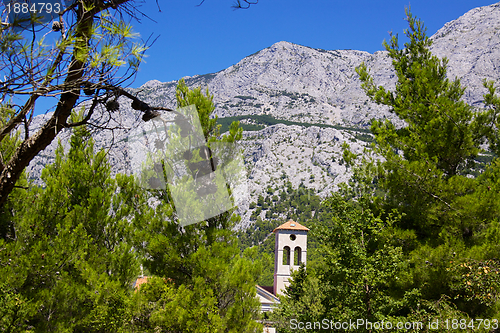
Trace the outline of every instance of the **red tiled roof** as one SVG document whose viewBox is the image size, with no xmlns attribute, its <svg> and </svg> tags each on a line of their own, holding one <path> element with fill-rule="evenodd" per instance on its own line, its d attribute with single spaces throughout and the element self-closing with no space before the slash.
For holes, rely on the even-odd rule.
<svg viewBox="0 0 500 333">
<path fill-rule="evenodd" d="M 274 229 L 273 232 L 275 232 L 278 230 L 292 230 L 305 231 L 309 231 L 309 229 L 296 222 L 292 221 L 294 220 L 289 220 L 289 221 Z"/>
<path fill-rule="evenodd" d="M 147 283 L 148 277 L 146 276 L 141 277 L 137 278 L 137 279 L 134 284 L 134 288 L 138 290 L 142 284 Z"/>
<path fill-rule="evenodd" d="M 142 277 L 137 278 L 133 284 L 133 288 L 136 290 L 139 290 L 142 284 L 144 284 L 148 282 L 148 281 L 151 277 L 146 276 L 142 276 Z M 173 280 L 169 278 L 163 278 L 163 279 L 165 283 L 169 282 L 173 282 Z"/>
</svg>

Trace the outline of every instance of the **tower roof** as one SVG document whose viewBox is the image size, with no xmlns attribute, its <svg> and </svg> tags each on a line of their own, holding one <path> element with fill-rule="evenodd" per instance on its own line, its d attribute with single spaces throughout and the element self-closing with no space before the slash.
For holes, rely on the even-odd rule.
<svg viewBox="0 0 500 333">
<path fill-rule="evenodd" d="M 302 225 L 290 219 L 289 221 L 274 229 L 273 232 L 275 232 L 279 230 L 286 230 L 305 231 L 309 231 L 309 229 Z"/>
</svg>

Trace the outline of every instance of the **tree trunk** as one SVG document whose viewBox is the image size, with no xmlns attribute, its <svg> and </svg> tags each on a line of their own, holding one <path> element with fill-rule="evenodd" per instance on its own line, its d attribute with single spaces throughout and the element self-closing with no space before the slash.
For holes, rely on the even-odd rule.
<svg viewBox="0 0 500 333">
<path fill-rule="evenodd" d="M 65 82 L 70 89 L 61 94 L 60 100 L 53 115 L 38 132 L 23 141 L 0 174 L 0 207 L 4 204 L 15 186 L 22 173 L 36 155 L 47 147 L 64 127 L 79 97 L 79 89 L 75 89 L 75 82 L 78 82 L 83 76 L 84 68 L 85 64 L 75 58 L 75 53 L 79 51 L 75 49 Z M 85 40 L 90 37 L 93 20 L 94 12 L 84 12 L 80 7 L 77 12 L 77 19 L 79 27 L 76 29 L 75 38 L 81 38 Z"/>
</svg>

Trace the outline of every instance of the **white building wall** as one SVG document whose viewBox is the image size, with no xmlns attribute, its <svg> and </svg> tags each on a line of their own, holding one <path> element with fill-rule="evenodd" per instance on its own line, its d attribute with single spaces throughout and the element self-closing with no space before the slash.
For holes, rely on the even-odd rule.
<svg viewBox="0 0 500 333">
<path fill-rule="evenodd" d="M 274 292 L 276 295 L 284 293 L 285 286 L 289 285 L 289 279 L 292 271 L 298 269 L 300 265 L 294 265 L 294 252 L 296 247 L 301 248 L 301 260 L 305 265 L 307 258 L 307 231 L 289 230 L 277 230 L 275 233 L 275 259 L 274 282 Z M 284 249 L 287 245 L 290 249 L 290 265 L 283 265 Z M 294 235 L 296 239 L 293 239 L 292 235 Z"/>
</svg>

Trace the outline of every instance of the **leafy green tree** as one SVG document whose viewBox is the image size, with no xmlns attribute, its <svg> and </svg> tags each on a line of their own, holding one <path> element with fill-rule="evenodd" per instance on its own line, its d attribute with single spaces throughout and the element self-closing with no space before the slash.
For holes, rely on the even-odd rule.
<svg viewBox="0 0 500 333">
<path fill-rule="evenodd" d="M 263 206 L 264 202 L 264 197 L 261 195 L 259 195 L 257 205 L 259 206 Z"/>
<path fill-rule="evenodd" d="M 464 280 L 461 267 L 472 267 L 478 262 L 487 262 L 488 270 L 493 271 L 498 268 L 493 260 L 498 256 L 492 253 L 499 241 L 497 232 L 500 215 L 499 166 L 498 159 L 481 166 L 477 161 L 483 144 L 488 143 L 490 151 L 498 153 L 498 100 L 493 83 L 484 82 L 488 92 L 485 96 L 486 109 L 473 108 L 462 100 L 464 90 L 458 78 L 453 80 L 447 78 L 447 60 L 432 55 L 429 49 L 433 42 L 426 36 L 424 25 L 407 10 L 409 29 L 404 32 L 409 40 L 401 50 L 396 35 L 385 46 L 397 77 L 396 87 L 393 91 L 377 86 L 365 65 L 361 64 L 357 69 L 364 90 L 372 101 L 389 106 L 391 112 L 405 123 L 399 128 L 389 120 L 373 122 L 371 128 L 376 140 L 376 152 L 384 158 L 381 162 L 365 161 L 362 168 L 357 170 L 357 178 L 365 185 L 357 186 L 364 189 L 360 193 L 371 193 L 371 207 L 375 210 L 389 211 L 396 209 L 403 214 L 397 225 L 402 231 L 414 233 L 415 237 L 407 240 L 404 249 L 412 268 L 412 283 L 407 286 L 417 289 L 423 303 L 436 304 L 445 299 L 465 315 L 490 316 L 497 313 L 497 303 L 493 304 L 490 297 L 496 297 L 500 291 L 496 285 L 485 280 L 480 282 L 488 288 L 469 288 L 469 283 L 477 283 L 472 280 Z"/>
<path fill-rule="evenodd" d="M 395 91 L 388 91 L 383 87 L 375 85 L 364 64 L 357 68 L 365 92 L 375 102 L 390 106 L 390 110 L 401 119 L 406 121 L 408 125 L 399 130 L 389 121 L 373 121 L 372 130 L 378 141 L 402 152 L 406 161 L 412 162 L 426 160 L 449 177 L 463 172 L 467 162 L 472 160 L 479 152 L 479 144 L 484 142 L 484 133 L 476 130 L 483 124 L 478 124 L 474 110 L 461 99 L 465 89 L 460 84 L 460 78 L 450 81 L 447 77 L 447 59 L 442 60 L 432 55 L 429 49 L 433 42 L 425 35 L 425 29 L 422 22 L 414 18 L 407 9 L 407 19 L 410 29 L 404 32 L 410 40 L 403 49 L 399 48 L 397 35 L 392 37 L 390 43 L 384 43 L 398 79 Z"/>
<path fill-rule="evenodd" d="M 52 332 L 69 331 L 101 332 L 106 331 L 118 331 L 126 321 L 132 282 L 138 274 L 139 263 L 130 241 L 132 232 L 130 221 L 134 208 L 129 201 L 132 194 L 125 189 L 133 187 L 133 180 L 119 175 L 115 181 L 110 176 L 110 168 L 104 151 L 96 153 L 89 132 L 84 128 L 78 128 L 72 137 L 69 151 L 65 154 L 62 145 L 58 147 L 54 164 L 43 169 L 42 178 L 46 184 L 45 188 L 33 186 L 17 196 L 17 204 L 11 207 L 10 217 L 16 234 L 11 234 L 3 244 L 0 254 L 0 268 L 3 278 L 1 299 L 6 302 L 13 299 L 17 301 L 2 309 L 1 330 L 23 331 L 28 330 Z"/>
<path fill-rule="evenodd" d="M 325 311 L 323 303 L 324 295 L 319 283 L 318 279 L 315 275 L 310 273 L 310 270 L 306 271 L 304 265 L 301 265 L 297 271 L 292 272 L 292 279 L 289 286 L 287 286 L 284 295 L 280 297 L 280 305 L 271 313 L 271 318 L 275 323 L 280 332 L 294 332 L 291 326 L 291 320 L 295 319 L 298 322 L 319 322 L 324 319 Z"/>
<path fill-rule="evenodd" d="M 234 256 L 234 251 L 226 251 L 223 245 L 210 248 L 203 248 L 196 252 L 196 256 L 200 256 L 195 264 L 200 268 L 194 270 L 192 280 L 182 284 L 177 283 L 178 279 L 170 279 L 165 283 L 163 278 L 153 278 L 143 285 L 133 300 L 133 321 L 131 325 L 131 330 L 149 331 L 153 332 L 158 328 L 170 332 L 256 332 L 261 330 L 260 325 L 255 322 L 255 309 L 260 304 L 251 296 L 255 294 L 255 285 L 247 282 L 254 279 L 256 265 L 252 261 L 248 253 L 243 257 L 236 258 L 225 257 L 229 255 Z M 232 261 L 229 266 L 227 260 Z"/>
<path fill-rule="evenodd" d="M 377 143 L 377 152 L 384 157 L 383 172 L 379 179 L 379 185 L 389 193 L 388 200 L 394 207 L 402 207 L 407 214 L 404 220 L 408 227 L 417 229 L 426 236 L 438 235 L 445 224 L 452 225 L 467 235 L 466 229 L 471 230 L 478 227 L 478 222 L 464 217 L 461 197 L 470 197 L 470 193 L 476 193 L 482 182 L 467 177 L 476 166 L 475 159 L 481 150 L 479 146 L 492 136 L 493 128 L 497 117 L 496 112 L 475 109 L 462 100 L 464 89 L 457 78 L 452 81 L 447 77 L 447 59 L 442 60 L 432 55 L 429 48 L 433 42 L 425 35 L 425 29 L 422 22 L 414 18 L 407 9 L 407 18 L 410 27 L 405 33 L 409 40 L 404 49 L 399 48 L 397 36 L 392 36 L 391 41 L 385 45 L 397 76 L 396 88 L 393 92 L 376 85 L 364 64 L 360 65 L 357 70 L 367 96 L 377 103 L 389 106 L 391 111 L 407 124 L 398 129 L 390 120 L 380 121 L 373 121 L 371 129 L 375 135 Z M 492 217 L 499 212 L 495 208 Z M 493 148 L 493 140 L 489 144 Z"/>
<path fill-rule="evenodd" d="M 27 327 L 25 320 L 33 316 L 34 310 L 28 298 L 18 292 L 18 281 L 21 279 L 15 279 L 11 274 L 16 264 L 16 255 L 13 256 L 15 247 L 14 242 L 19 231 L 14 222 L 14 218 L 13 213 L 15 212 L 19 202 L 23 202 L 26 196 L 26 189 L 28 184 L 24 172 L 12 192 L 13 199 L 1 207 L 0 220 L 0 273 L 3 277 L 0 286 L 0 329 L 7 331 L 19 331 Z M 8 134 L 0 144 L 0 150 L 4 159 L 10 159 L 19 144 L 19 132 Z M 5 120 L 15 111 L 8 107 L 0 107 L 1 115 L 0 120 L 5 126 Z"/>
<path fill-rule="evenodd" d="M 430 54 L 431 41 L 426 37 L 423 24 L 407 11 L 409 27 L 406 33 L 409 40 L 404 49 L 399 49 L 397 35 L 385 44 L 397 77 L 396 90 L 390 91 L 377 85 L 364 64 L 357 68 L 364 90 L 373 101 L 387 106 L 405 124 L 399 128 L 389 120 L 372 122 L 372 129 L 376 139 L 375 152 L 384 159 L 372 156 L 362 157 L 361 165 L 355 166 L 355 157 L 344 146 L 344 157 L 355 173 L 349 185 L 325 201 L 314 217 L 316 224 L 310 226 L 311 235 L 319 238 L 318 261 L 306 272 L 298 272 L 275 314 L 282 329 L 292 331 L 289 320 L 318 321 L 327 317 L 342 321 L 358 317 L 371 321 L 420 321 L 425 323 L 435 318 L 441 319 L 495 317 L 498 313 L 498 294 L 500 290 L 497 281 L 498 262 L 499 184 L 499 163 L 496 159 L 487 165 L 479 165 L 476 158 L 482 152 L 481 145 L 487 142 L 491 151 L 497 152 L 499 103 L 493 83 L 485 82 L 488 93 L 485 97 L 486 109 L 475 109 L 462 101 L 463 90 L 458 79 L 452 81 L 446 77 L 446 62 Z M 304 210 L 300 197 L 295 199 L 294 205 Z M 437 331 L 448 331 L 442 325 Z M 315 308 L 311 304 L 322 304 Z"/>
<path fill-rule="evenodd" d="M 292 283 L 288 286 L 274 317 L 285 332 L 293 332 L 290 324 L 292 319 L 302 322 L 320 322 L 324 319 L 333 319 L 340 322 L 355 318 L 361 318 L 371 321 L 394 321 L 416 304 L 409 303 L 405 298 L 405 287 L 410 277 L 407 272 L 408 262 L 405 258 L 399 240 L 401 233 L 396 230 L 394 225 L 401 217 L 396 213 L 388 214 L 389 218 L 383 220 L 372 213 L 365 205 L 346 200 L 339 194 L 335 194 L 323 203 L 322 218 L 311 229 L 310 234 L 318 239 L 317 258 L 315 266 L 300 269 L 292 275 Z M 351 331 L 362 330 L 361 327 Z"/>
<path fill-rule="evenodd" d="M 153 275 L 173 283 L 154 294 L 153 300 L 146 295 L 142 298 L 143 306 L 135 310 L 131 324 L 134 329 L 147 329 L 151 331 L 158 327 L 166 331 L 199 332 L 254 332 L 263 329 L 256 321 L 259 311 L 259 303 L 256 298 L 255 285 L 263 266 L 256 256 L 256 250 L 248 250 L 241 254 L 236 237 L 232 229 L 239 220 L 238 216 L 231 210 L 201 222 L 182 227 L 177 220 L 170 193 L 168 189 L 149 190 L 149 195 L 160 201 L 155 209 L 146 209 L 147 223 L 137 224 L 136 247 L 144 258 L 144 267 Z M 241 138 L 241 130 L 236 122 L 231 125 L 229 133 L 219 138 L 217 122 L 209 118 L 214 109 L 211 95 L 203 95 L 200 89 L 189 90 L 182 80 L 177 87 L 177 105 L 184 106 L 192 104 L 196 106 L 207 142 L 235 142 Z M 145 314 L 149 302 L 157 302 L 149 317 Z"/>
<path fill-rule="evenodd" d="M 484 122 L 491 124 L 486 133 L 486 135 L 490 144 L 490 148 L 495 152 L 497 156 L 500 156 L 500 137 L 498 129 L 500 128 L 500 98 L 496 94 L 496 88 L 493 81 L 484 81 L 484 85 L 488 92 L 484 97 L 484 102 L 488 110 L 483 117 L 484 117 Z"/>
</svg>

